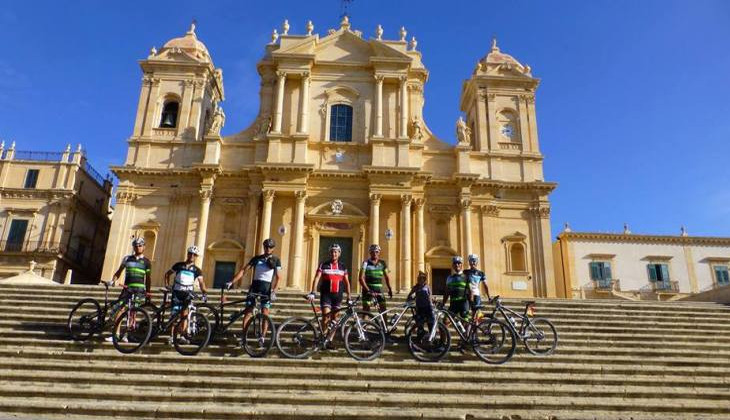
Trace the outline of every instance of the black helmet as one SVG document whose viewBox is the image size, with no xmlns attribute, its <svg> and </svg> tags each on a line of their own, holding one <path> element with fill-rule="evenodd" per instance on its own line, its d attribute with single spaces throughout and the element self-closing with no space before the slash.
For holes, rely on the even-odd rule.
<svg viewBox="0 0 730 420">
<path fill-rule="evenodd" d="M 270 238 L 263 240 L 263 246 L 266 248 L 275 248 L 276 244 L 274 240 Z"/>
</svg>

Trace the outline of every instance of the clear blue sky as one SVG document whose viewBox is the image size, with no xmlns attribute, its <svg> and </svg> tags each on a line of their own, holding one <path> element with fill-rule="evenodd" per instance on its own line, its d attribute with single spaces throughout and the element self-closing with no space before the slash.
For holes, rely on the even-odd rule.
<svg viewBox="0 0 730 420">
<path fill-rule="evenodd" d="M 371 37 L 377 24 L 383 24 L 386 38 L 395 39 L 401 24 L 416 38 L 431 76 L 426 87 L 425 119 L 432 131 L 452 143 L 461 84 L 488 49 L 492 35 L 496 35 L 503 51 L 532 66 L 534 76 L 543 79 L 537 95 L 538 124 L 547 180 L 560 183 L 552 198 L 553 233 L 560 231 L 565 220 L 580 231 L 620 231 L 625 221 L 636 233 L 677 234 L 681 224 L 695 235 L 730 236 L 730 176 L 727 163 L 730 156 L 730 1 L 432 1 L 354 0 L 349 10 L 353 27 Z M 231 134 L 246 128 L 257 111 L 258 81 L 255 66 L 273 29 L 289 18 L 292 33 L 303 33 L 306 20 L 312 19 L 319 34 L 339 25 L 340 1 L 215 2 L 169 1 L 146 2 L 44 1 L 4 1 L 0 14 L 0 34 L 4 45 L 0 63 L 0 139 L 17 141 L 19 149 L 60 150 L 68 143 L 82 143 L 97 170 L 123 162 L 140 89 L 141 75 L 137 60 L 147 57 L 148 50 L 184 33 L 193 17 L 198 20 L 198 36 L 207 45 L 217 66 L 224 69 L 227 123 L 222 133 Z"/>
</svg>

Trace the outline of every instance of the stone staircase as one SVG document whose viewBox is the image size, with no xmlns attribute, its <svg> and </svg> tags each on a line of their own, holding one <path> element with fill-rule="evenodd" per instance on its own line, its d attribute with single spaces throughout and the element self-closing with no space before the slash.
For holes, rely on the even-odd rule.
<svg viewBox="0 0 730 420">
<path fill-rule="evenodd" d="M 561 337 L 556 354 L 548 357 L 530 356 L 519 344 L 516 356 L 504 366 L 485 365 L 472 354 L 453 351 L 442 363 L 415 362 L 400 341 L 388 346 L 382 357 L 374 362 L 355 362 L 342 349 L 318 353 L 310 360 L 282 359 L 274 348 L 265 359 L 251 359 L 240 349 L 218 342 L 193 357 L 181 356 L 160 338 L 138 354 L 122 355 L 110 344 L 97 339 L 84 344 L 69 341 L 64 328 L 68 312 L 77 300 L 91 296 L 103 300 L 103 288 L 86 286 L 32 287 L 0 285 L 0 418 L 96 418 L 110 415 L 119 418 L 227 418 L 318 419 L 325 418 L 378 419 L 726 419 L 730 418 L 730 308 L 717 304 L 538 299 L 537 314 L 553 320 Z M 299 293 L 281 293 L 272 313 L 276 323 L 293 314 L 310 315 L 310 309 Z M 507 300 L 508 306 L 521 306 L 517 300 Z"/>
</svg>

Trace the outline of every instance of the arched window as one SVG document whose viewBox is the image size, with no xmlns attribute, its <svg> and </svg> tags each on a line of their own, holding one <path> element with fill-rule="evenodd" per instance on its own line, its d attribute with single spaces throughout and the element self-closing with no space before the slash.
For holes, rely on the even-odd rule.
<svg viewBox="0 0 730 420">
<path fill-rule="evenodd" d="M 161 116 L 160 125 L 161 128 L 175 128 L 177 125 L 178 113 L 179 105 L 177 101 L 169 101 L 164 104 Z"/>
<path fill-rule="evenodd" d="M 525 249 L 522 243 L 515 243 L 510 246 L 509 251 L 510 255 L 510 271 L 515 272 L 523 272 L 527 271 L 526 269 L 525 254 Z"/>
<path fill-rule="evenodd" d="M 331 106 L 330 125 L 330 141 L 337 141 L 348 142 L 352 141 L 352 131 L 353 109 L 350 105 L 338 104 Z"/>
</svg>

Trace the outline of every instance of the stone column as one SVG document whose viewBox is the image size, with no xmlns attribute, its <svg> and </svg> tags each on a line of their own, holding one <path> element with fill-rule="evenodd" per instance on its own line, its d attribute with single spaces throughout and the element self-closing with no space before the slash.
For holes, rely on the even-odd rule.
<svg viewBox="0 0 730 420">
<path fill-rule="evenodd" d="M 134 131 L 133 132 L 136 137 L 142 135 L 143 125 L 145 124 L 147 109 L 152 105 L 149 103 L 151 91 L 152 78 L 147 75 L 142 78 L 142 87 L 140 93 L 135 121 Z"/>
<path fill-rule="evenodd" d="M 245 255 L 243 263 L 247 262 L 249 259 L 258 254 L 259 246 L 256 235 L 258 214 L 260 201 L 260 192 L 256 190 L 252 189 L 249 192 L 248 204 L 249 208 L 248 223 L 247 227 Z"/>
<path fill-rule="evenodd" d="M 383 137 L 383 108 L 382 104 L 383 100 L 383 88 L 384 76 L 380 75 L 375 75 L 376 87 L 376 114 L 375 137 Z"/>
<path fill-rule="evenodd" d="M 401 234 L 402 264 L 402 271 L 400 276 L 400 290 L 403 291 L 407 289 L 412 282 L 411 269 L 412 260 L 411 255 L 411 211 L 412 195 L 402 195 L 401 198 L 402 203 L 401 220 L 402 236 Z"/>
<path fill-rule="evenodd" d="M 203 102 L 205 95 L 205 82 L 201 80 L 196 80 L 194 83 L 193 99 L 191 109 L 190 119 L 187 127 L 194 127 L 195 139 L 201 139 L 204 132 L 204 125 L 201 121 Z"/>
<path fill-rule="evenodd" d="M 298 288 L 304 290 L 305 274 L 303 270 L 303 253 L 304 231 L 304 222 L 306 197 L 306 191 L 297 191 L 295 194 L 296 200 L 294 228 L 294 247 L 292 268 L 288 278 L 287 287 L 292 288 Z"/>
<path fill-rule="evenodd" d="M 150 78 L 149 81 L 151 85 L 144 124 L 142 130 L 142 135 L 147 136 L 151 135 L 153 126 L 154 128 L 159 124 L 159 120 L 155 118 L 160 116 L 156 115 L 157 107 L 157 102 L 159 97 L 160 83 L 160 78 Z"/>
<path fill-rule="evenodd" d="M 460 200 L 460 204 L 462 211 L 463 241 L 463 253 L 468 255 L 468 254 L 472 253 L 472 243 L 471 220 L 471 209 L 470 211 L 471 204 L 471 200 L 468 198 L 463 198 Z"/>
<path fill-rule="evenodd" d="M 298 124 L 297 133 L 304 134 L 308 133 L 308 120 L 309 98 L 310 73 L 306 72 L 302 75 L 301 84 L 301 94 L 299 108 L 299 119 Z"/>
<path fill-rule="evenodd" d="M 182 103 L 180 104 L 180 108 L 178 122 L 178 132 L 181 133 L 189 126 L 190 120 L 190 113 L 192 108 L 193 100 L 193 90 L 194 80 L 184 80 L 183 83 L 184 90 L 183 92 Z"/>
<path fill-rule="evenodd" d="M 202 267 L 203 261 L 205 254 L 207 231 L 209 212 L 212 194 L 212 185 L 203 185 L 199 191 L 200 197 L 200 205 L 199 218 L 196 236 L 196 245 L 198 246 L 202 253 L 198 258 L 198 266 Z"/>
<path fill-rule="evenodd" d="M 261 236 L 259 242 L 261 242 L 266 239 L 269 238 L 271 226 L 271 220 L 273 203 L 275 194 L 274 190 L 263 190 L 263 197 L 264 201 L 263 206 L 261 226 Z"/>
<path fill-rule="evenodd" d="M 381 196 L 380 194 L 370 194 L 371 207 L 370 210 L 370 240 L 371 244 L 379 244 L 379 208 L 380 204 Z"/>
<path fill-rule="evenodd" d="M 407 138 L 408 136 L 407 132 L 408 116 L 408 106 L 407 83 L 407 77 L 403 75 L 400 79 L 400 98 L 401 102 L 400 113 L 400 138 Z"/>
<path fill-rule="evenodd" d="M 424 217 L 424 209 L 425 199 L 421 198 L 414 200 L 416 211 L 416 264 L 419 271 L 425 271 L 425 240 Z"/>
<path fill-rule="evenodd" d="M 282 126 L 283 106 L 285 89 L 286 73 L 282 71 L 278 71 L 277 74 L 278 79 L 277 83 L 276 102 L 276 107 L 274 115 L 273 132 L 276 133 L 281 133 Z"/>
</svg>

